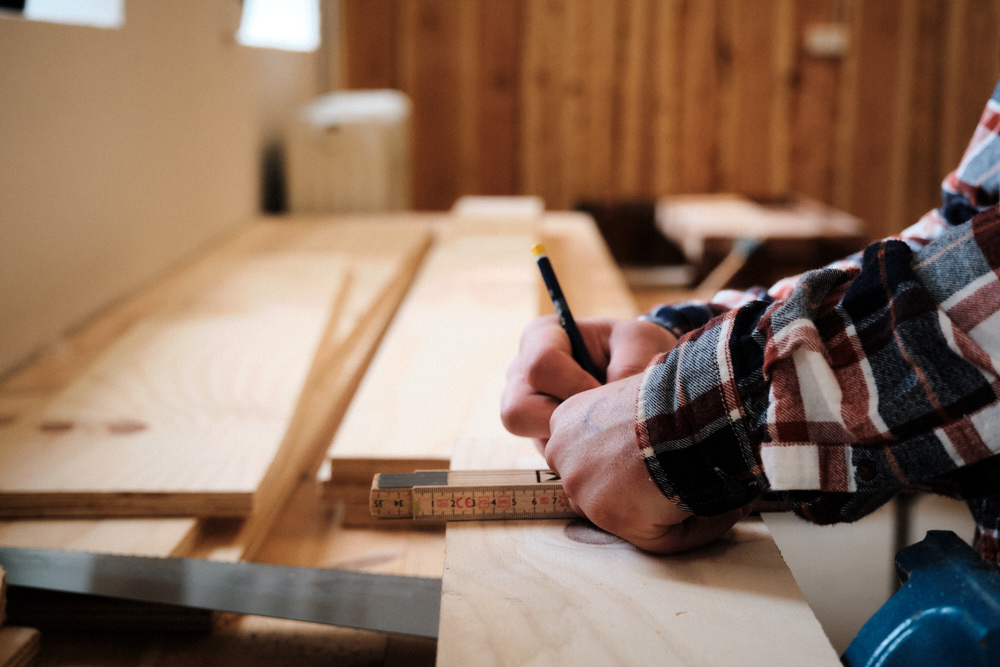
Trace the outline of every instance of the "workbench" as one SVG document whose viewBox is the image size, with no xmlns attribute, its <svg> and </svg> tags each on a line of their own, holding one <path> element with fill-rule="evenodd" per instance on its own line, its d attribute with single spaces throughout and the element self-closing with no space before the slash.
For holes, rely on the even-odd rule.
<svg viewBox="0 0 1000 667">
<path fill-rule="evenodd" d="M 249 222 L 190 262 L 103 312 L 0 385 L 0 537 L 0 544 L 351 569 L 376 573 L 444 577 L 438 641 L 255 617 L 216 615 L 207 633 L 170 632 L 169 622 L 122 634 L 114 626 L 43 629 L 41 656 L 46 663 L 153 664 L 330 664 L 831 664 L 840 664 L 761 519 L 748 517 L 720 542 L 690 554 L 668 557 L 650 555 L 579 520 L 469 522 L 424 526 L 401 522 L 367 526 L 362 511 L 373 471 L 546 467 L 530 441 L 507 434 L 499 420 L 499 395 L 522 328 L 532 317 L 552 309 L 531 258 L 532 243 L 544 242 L 576 316 L 635 316 L 635 304 L 592 220 L 583 214 L 554 212 L 512 218 L 442 214 L 272 218 Z M 200 461 L 169 470 L 179 456 Z"/>
</svg>

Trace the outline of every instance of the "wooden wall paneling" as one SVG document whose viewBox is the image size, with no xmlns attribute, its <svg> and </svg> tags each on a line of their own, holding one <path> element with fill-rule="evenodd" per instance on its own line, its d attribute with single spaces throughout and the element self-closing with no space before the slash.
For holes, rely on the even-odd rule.
<svg viewBox="0 0 1000 667">
<path fill-rule="evenodd" d="M 832 202 L 833 186 L 838 94 L 843 60 L 845 56 L 814 56 L 805 49 L 805 37 L 809 29 L 819 26 L 839 26 L 849 34 L 849 25 L 841 10 L 842 0 L 817 0 L 795 4 L 797 32 L 796 84 L 792 95 L 791 148 L 789 161 L 791 170 L 790 181 L 792 190 L 824 202 Z"/>
<path fill-rule="evenodd" d="M 851 201 L 851 177 L 854 164 L 853 155 L 853 145 L 858 121 L 857 82 L 860 75 L 861 63 L 859 44 L 861 39 L 862 27 L 857 19 L 860 0 L 843 0 L 840 6 L 841 20 L 849 27 L 848 50 L 842 61 L 837 106 L 837 120 L 834 132 L 834 157 L 832 169 L 832 202 L 834 206 L 845 211 L 849 209 Z"/>
<path fill-rule="evenodd" d="M 455 129 L 458 135 L 459 150 L 457 164 L 451 165 L 456 171 L 458 188 L 449 202 L 442 209 L 450 209 L 461 195 L 472 192 L 479 192 L 479 169 L 482 156 L 479 152 L 479 129 L 483 122 L 479 114 L 474 112 L 480 101 L 480 71 L 482 67 L 480 31 L 482 3 L 458 0 L 452 9 L 458 22 L 458 29 L 456 37 L 455 62 L 457 70 L 458 88 L 456 100 L 457 125 Z"/>
<path fill-rule="evenodd" d="M 912 108 L 906 141 L 909 147 L 909 159 L 904 168 L 906 178 L 900 213 L 901 224 L 907 227 L 929 210 L 940 205 L 940 186 L 946 174 L 941 159 L 943 140 L 942 129 L 943 107 L 947 102 L 941 97 L 944 86 L 946 31 L 941 28 L 948 25 L 947 14 L 950 3 L 946 0 L 924 0 L 919 3 L 918 29 L 911 66 L 913 70 L 913 81 L 911 98 Z"/>
<path fill-rule="evenodd" d="M 342 69 L 340 78 L 343 88 L 349 90 L 354 89 L 383 88 L 400 89 L 399 68 L 399 37 L 397 23 L 401 0 L 340 0 L 340 15 L 339 32 L 341 51 L 340 61 Z"/>
<path fill-rule="evenodd" d="M 464 62 L 475 55 L 461 52 L 463 28 L 468 27 L 467 12 L 475 8 L 462 0 L 421 0 L 417 2 L 403 2 L 401 9 L 401 25 L 405 36 L 402 41 L 403 89 L 410 95 L 413 107 L 412 128 L 413 160 L 420 167 L 413 170 L 413 206 L 418 209 L 447 211 L 462 192 L 464 143 L 468 136 L 465 123 L 475 120 L 461 105 L 465 95 L 463 91 L 469 80 Z"/>
<path fill-rule="evenodd" d="M 893 143 L 893 125 L 897 109 L 894 103 L 898 91 L 899 61 L 897 55 L 901 37 L 900 18 L 903 0 L 888 0 L 876 3 L 858 1 L 853 6 L 852 18 L 856 27 L 855 38 L 852 43 L 855 70 L 849 100 L 853 122 L 841 156 L 844 161 L 837 168 L 844 171 L 846 180 L 845 200 L 836 204 L 865 221 L 867 234 L 875 239 L 896 232 L 890 219 L 890 202 L 887 196 L 888 177 L 892 165 Z"/>
<path fill-rule="evenodd" d="M 993 0 L 957 0 L 948 4 L 946 63 L 943 78 L 943 98 L 945 102 L 941 130 L 943 137 L 941 170 L 944 175 L 956 168 L 967 146 L 987 100 L 1000 76 L 1000 4 Z"/>
<path fill-rule="evenodd" d="M 906 2 L 899 7 L 899 37 L 896 55 L 898 60 L 895 97 L 892 102 L 892 130 L 888 171 L 883 194 L 888 200 L 886 235 L 900 231 L 910 223 L 905 219 L 913 185 L 910 178 L 910 166 L 914 159 L 911 133 L 914 123 L 915 109 L 918 103 L 915 89 L 917 77 L 916 65 L 920 32 L 921 2 Z"/>
<path fill-rule="evenodd" d="M 620 119 L 619 90 L 622 74 L 619 47 L 622 35 L 620 27 L 622 14 L 618 1 L 592 0 L 581 4 L 582 21 L 578 26 L 582 31 L 577 39 L 581 42 L 581 60 L 576 63 L 583 70 L 577 73 L 584 82 L 581 103 L 585 110 L 581 124 L 571 129 L 575 143 L 585 150 L 585 155 L 574 156 L 573 165 L 581 169 L 577 172 L 580 177 L 571 205 L 583 198 L 605 198 L 617 194 L 614 189 L 619 156 L 619 144 L 618 123 Z"/>
<path fill-rule="evenodd" d="M 680 35 L 682 108 L 680 123 L 680 175 L 679 191 L 687 193 L 714 192 L 719 185 L 718 160 L 720 148 L 718 128 L 721 116 L 720 73 L 722 61 L 721 46 L 718 40 L 718 23 L 720 19 L 720 0 L 685 0 Z"/>
<path fill-rule="evenodd" d="M 475 173 L 477 186 L 470 194 L 495 195 L 516 195 L 521 189 L 520 154 L 521 56 L 524 22 L 525 0 L 507 0 L 503 2 L 480 2 L 476 32 L 479 42 L 479 66 L 477 71 L 475 116 L 477 120 L 475 143 L 477 160 Z"/>
<path fill-rule="evenodd" d="M 651 107 L 652 159 L 648 167 L 651 171 L 649 178 L 650 196 L 659 196 L 676 192 L 679 186 L 679 176 L 683 159 L 681 152 L 681 66 L 680 33 L 682 0 L 659 0 L 652 3 L 652 28 L 649 34 L 652 73 L 650 85 L 652 98 L 650 102 Z"/>
<path fill-rule="evenodd" d="M 791 184 L 792 101 L 794 92 L 795 48 L 797 35 L 795 17 L 795 10 L 798 4 L 795 0 L 777 0 L 772 49 L 774 64 L 772 83 L 775 87 L 772 99 L 772 110 L 770 127 L 772 136 L 769 158 L 771 164 L 769 190 L 771 196 L 784 197 L 790 194 Z"/>
<path fill-rule="evenodd" d="M 522 78 L 522 110 L 521 145 L 522 193 L 537 195 L 543 199 L 547 209 L 567 208 L 570 204 L 565 168 L 568 161 L 564 156 L 563 139 L 563 119 L 564 99 L 569 82 L 566 74 L 567 51 L 572 47 L 566 35 L 567 12 L 577 4 L 563 0 L 526 0 Z"/>
<path fill-rule="evenodd" d="M 654 136 L 654 104 L 660 87 L 654 76 L 660 64 L 655 58 L 656 31 L 656 3 L 649 0 L 624 0 L 620 3 L 621 11 L 619 22 L 620 83 L 616 113 L 619 119 L 619 131 L 614 187 L 616 196 L 627 199 L 650 198 L 652 194 L 653 165 L 656 146 Z"/>
<path fill-rule="evenodd" d="M 571 1 L 567 6 L 564 26 L 566 42 L 565 70 L 566 88 L 560 131 L 566 159 L 563 166 L 564 176 L 563 208 L 570 208 L 587 190 L 590 161 L 598 158 L 594 149 L 597 142 L 591 134 L 593 124 L 591 98 L 593 94 L 593 78 L 590 74 L 594 49 L 593 6 L 596 0 Z"/>
<path fill-rule="evenodd" d="M 789 2 L 764 2 L 757 0 L 730 0 L 724 6 L 727 14 L 722 20 L 728 63 L 723 81 L 724 101 L 720 132 L 722 189 L 756 197 L 771 198 L 784 196 L 788 191 L 788 107 L 790 96 L 790 59 L 786 52 L 791 47 L 792 17 Z"/>
</svg>

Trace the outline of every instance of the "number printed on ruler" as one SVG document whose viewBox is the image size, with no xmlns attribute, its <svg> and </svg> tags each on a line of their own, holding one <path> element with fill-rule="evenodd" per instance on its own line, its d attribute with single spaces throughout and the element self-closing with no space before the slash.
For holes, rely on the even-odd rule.
<svg viewBox="0 0 1000 667">
<path fill-rule="evenodd" d="M 444 487 L 422 489 L 418 487 L 413 489 L 413 514 L 414 518 L 459 520 L 464 519 L 472 520 L 531 517 L 563 518 L 576 516 L 568 504 L 564 490 L 558 485 L 521 485 L 498 487 L 476 487 L 450 490 Z"/>
</svg>

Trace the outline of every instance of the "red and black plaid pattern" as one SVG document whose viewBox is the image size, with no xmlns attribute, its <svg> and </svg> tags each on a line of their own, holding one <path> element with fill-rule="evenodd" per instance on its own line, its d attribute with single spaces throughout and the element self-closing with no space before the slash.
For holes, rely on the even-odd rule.
<svg viewBox="0 0 1000 667">
<path fill-rule="evenodd" d="M 706 516 L 737 508 L 765 490 L 781 493 L 799 514 L 819 523 L 855 520 L 877 508 L 905 486 L 930 487 L 968 498 L 978 525 L 980 552 L 996 561 L 1000 488 L 976 471 L 993 467 L 1000 449 L 1000 216 L 1000 84 L 958 169 L 943 182 L 943 204 L 906 231 L 826 268 L 782 281 L 766 292 L 722 293 L 711 302 L 659 307 L 645 318 L 684 334 L 675 350 L 658 358 L 646 370 L 637 411 L 637 437 L 651 475 L 666 495 L 685 509 Z M 960 485 L 943 483 L 951 478 L 963 480 Z"/>
</svg>

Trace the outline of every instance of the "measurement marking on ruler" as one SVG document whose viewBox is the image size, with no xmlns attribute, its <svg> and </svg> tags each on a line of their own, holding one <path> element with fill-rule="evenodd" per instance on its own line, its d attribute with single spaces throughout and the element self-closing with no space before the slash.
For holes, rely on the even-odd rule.
<svg viewBox="0 0 1000 667">
<path fill-rule="evenodd" d="M 372 514 L 378 518 L 411 518 L 419 520 L 469 520 L 570 518 L 576 516 L 569 506 L 559 478 L 550 471 L 476 471 L 434 472 L 387 475 L 376 475 L 372 486 L 370 504 Z"/>
</svg>

